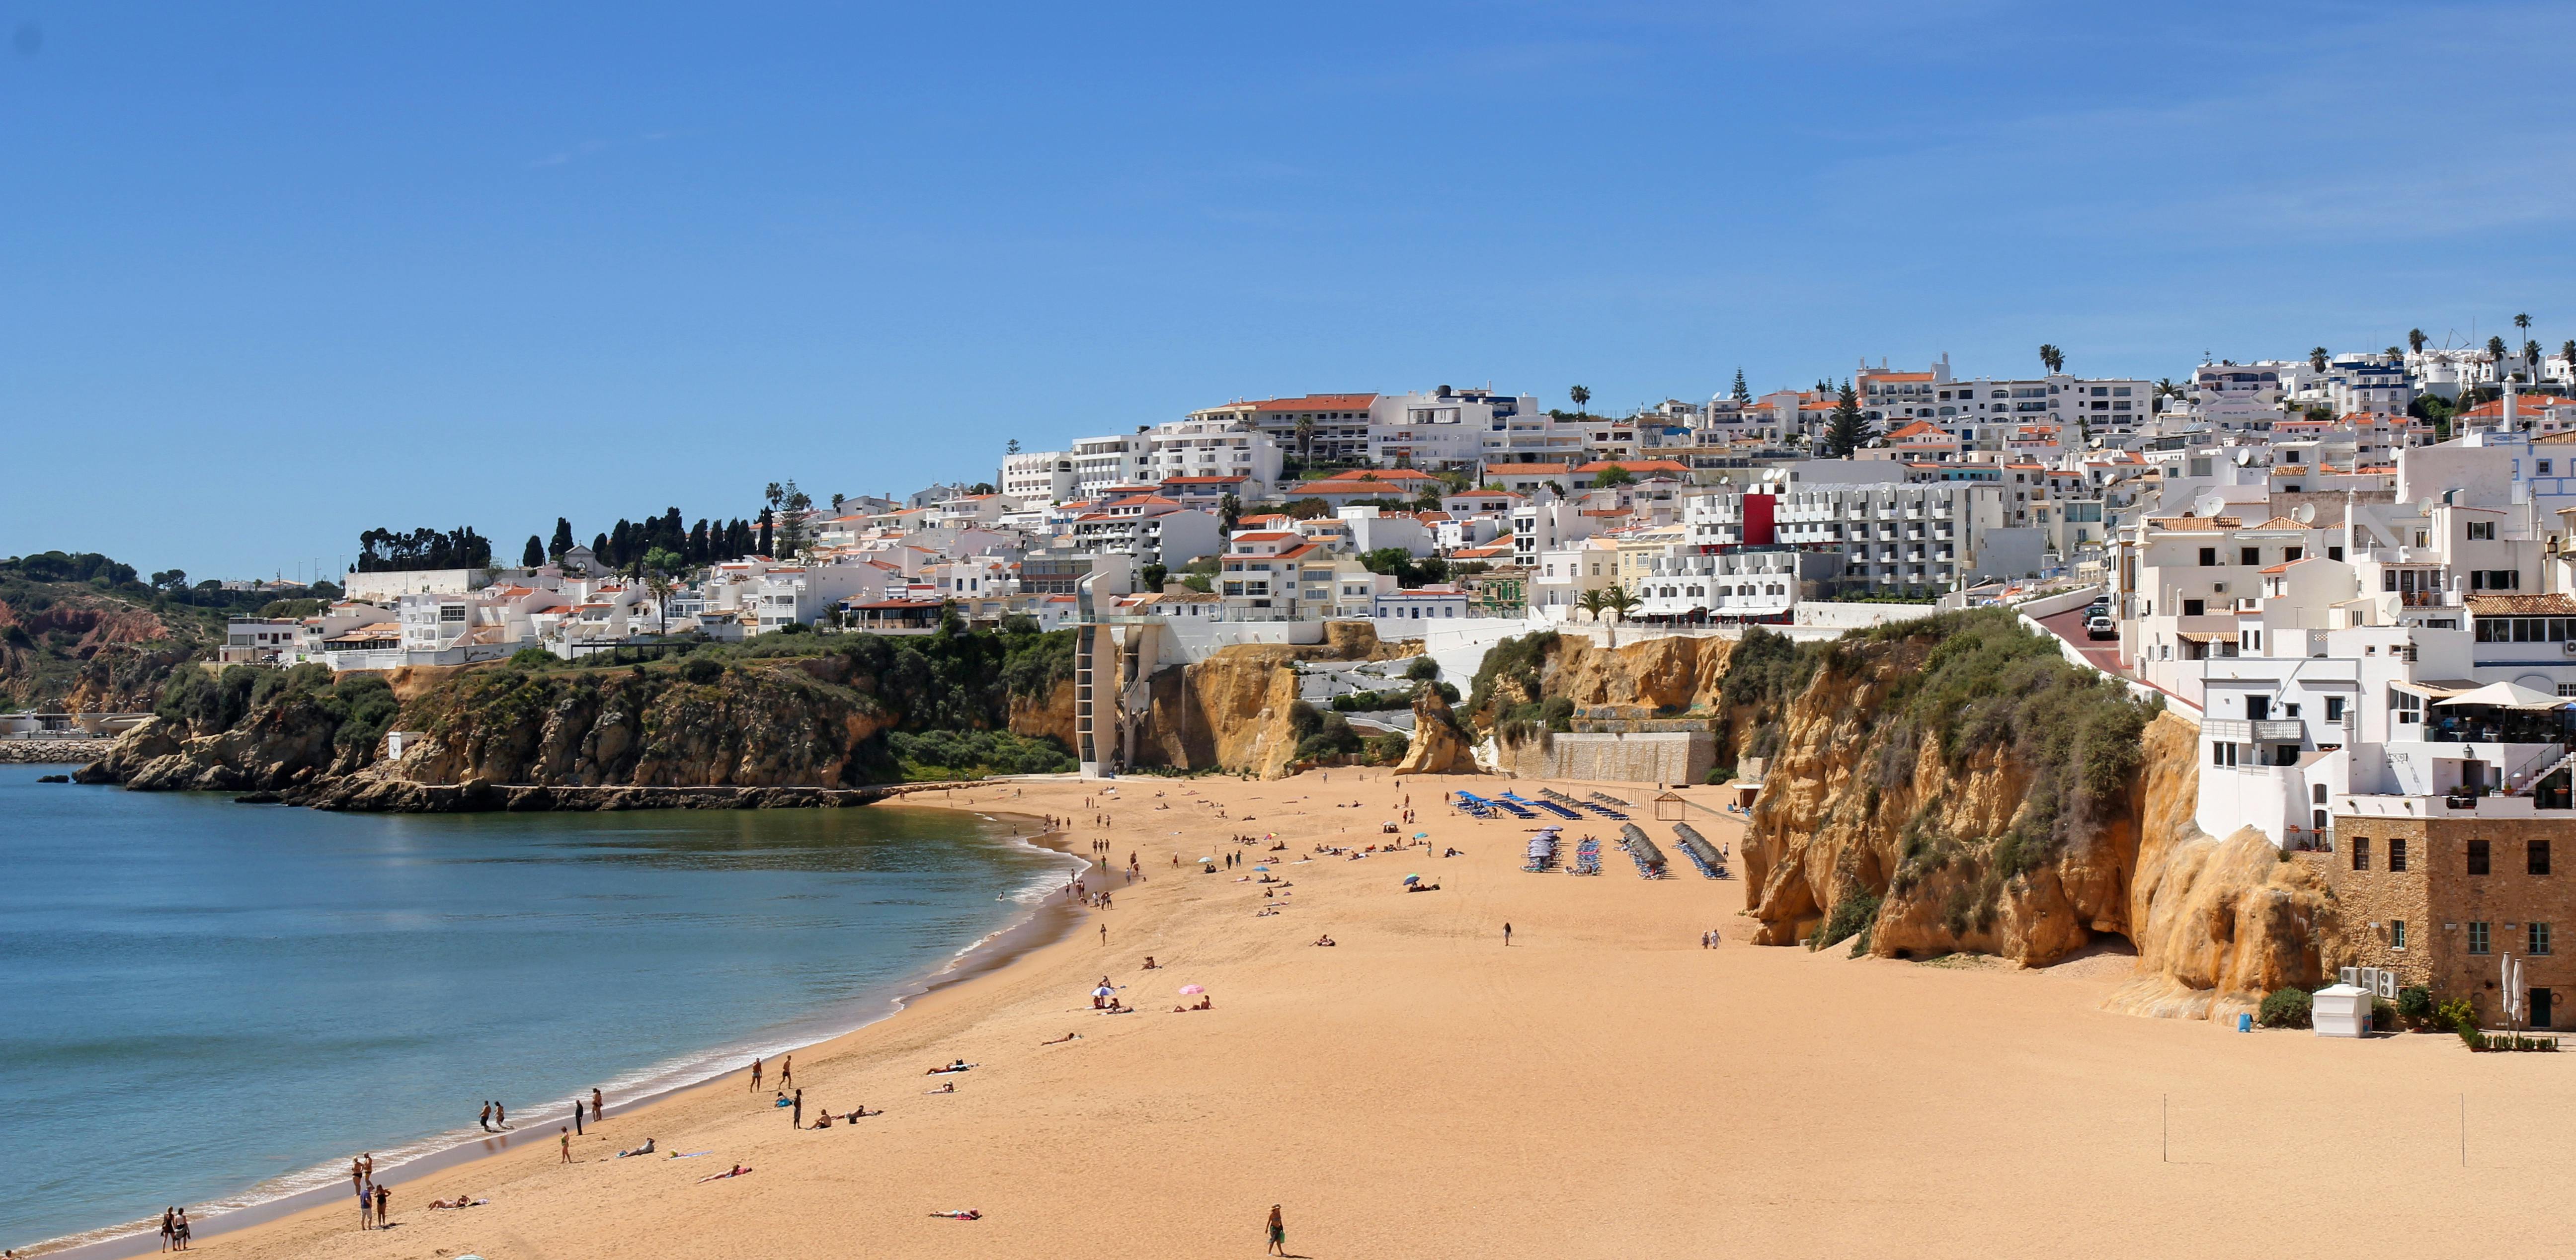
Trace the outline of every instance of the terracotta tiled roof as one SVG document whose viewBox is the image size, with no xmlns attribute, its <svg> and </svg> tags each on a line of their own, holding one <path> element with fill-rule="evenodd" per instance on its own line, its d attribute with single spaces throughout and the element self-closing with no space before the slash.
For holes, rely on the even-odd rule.
<svg viewBox="0 0 2576 1260">
<path fill-rule="evenodd" d="M 2576 599 L 2563 593 L 2538 594 L 2472 595 L 2466 600 L 2470 613 L 2479 616 L 2545 615 L 2550 616 L 2576 616 Z"/>
</svg>

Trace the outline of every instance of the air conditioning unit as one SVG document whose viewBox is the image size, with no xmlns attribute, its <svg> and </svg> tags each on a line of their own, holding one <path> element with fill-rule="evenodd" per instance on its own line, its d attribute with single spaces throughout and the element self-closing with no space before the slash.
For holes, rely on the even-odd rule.
<svg viewBox="0 0 2576 1260">
<path fill-rule="evenodd" d="M 2212 588 L 2214 593 L 2223 594 L 2227 593 L 2228 589 L 2228 584 L 2224 582 L 2215 582 Z"/>
<path fill-rule="evenodd" d="M 2562 650 L 2566 655 L 2576 656 L 2576 639 L 2572 639 L 2562 643 Z"/>
</svg>

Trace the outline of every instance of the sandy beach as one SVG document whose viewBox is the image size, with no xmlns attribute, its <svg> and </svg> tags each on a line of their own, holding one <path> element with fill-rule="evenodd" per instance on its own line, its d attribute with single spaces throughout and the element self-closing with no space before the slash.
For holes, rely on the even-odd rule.
<svg viewBox="0 0 2576 1260">
<path fill-rule="evenodd" d="M 1313 1257 L 2224 1255 L 2559 1250 L 2575 1162 L 2576 1057 L 2469 1054 L 2449 1036 L 2348 1041 L 2111 1015 L 2096 1009 L 2131 961 L 2108 953 L 2035 973 L 1973 959 L 1895 962 L 1745 945 L 1742 881 L 1646 880 L 1612 847 L 1597 879 L 1519 870 L 1528 821 L 1466 819 L 1441 805 L 1446 787 L 1497 790 L 1496 779 L 1393 778 L 1344 770 L 1261 784 L 1219 778 L 1040 784 L 957 793 L 953 807 L 1072 817 L 1065 844 L 1140 858 L 1148 880 L 1092 877 L 1116 902 L 1006 966 L 926 994 L 897 1016 L 793 1056 L 806 1113 L 883 1110 L 858 1122 L 800 1131 L 739 1075 L 609 1118 L 577 1142 L 566 1167 L 549 1139 L 395 1186 L 392 1230 L 362 1232 L 339 1205 L 201 1239 L 196 1249 L 233 1257 L 556 1258 L 655 1255 L 731 1260 L 813 1256 L 1066 1257 L 1259 1256 L 1269 1206 L 1283 1204 L 1289 1254 Z M 1315 856 L 1314 846 L 1375 844 L 1408 795 L 1434 847 L 1351 859 Z M 1105 974 L 1137 1014 L 1095 1014 L 1087 994 Z M 1611 787 L 1661 843 L 1642 789 Z M 1191 858 L 1241 851 L 1243 867 L 1205 875 Z M 1190 984 L 1206 986 L 1214 1009 L 1174 1013 Z M 1236 834 L 1277 834 L 1284 852 L 1227 843 Z M 1736 829 L 1694 813 L 1710 840 L 1733 846 Z M 428 1200 L 464 1194 L 488 1205 L 429 1212 Z M 955 1058 L 978 1065 L 957 1077 L 924 1075 Z M 1611 841 L 1616 822 L 1567 824 Z M 661 1155 L 614 1158 L 652 1137 Z M 1250 883 L 1265 859 L 1284 884 Z M 1440 891 L 1400 892 L 1414 872 Z M 701 1183 L 737 1163 L 750 1175 Z"/>
</svg>

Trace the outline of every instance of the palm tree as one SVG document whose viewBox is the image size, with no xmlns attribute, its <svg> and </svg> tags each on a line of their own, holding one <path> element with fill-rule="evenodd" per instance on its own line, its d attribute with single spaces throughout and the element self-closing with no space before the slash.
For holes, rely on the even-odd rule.
<svg viewBox="0 0 2576 1260">
<path fill-rule="evenodd" d="M 1301 470 L 1311 465 L 1311 447 L 1316 425 L 1311 415 L 1303 415 L 1295 422 L 1294 429 L 1299 443 Z"/>
<path fill-rule="evenodd" d="M 1603 602 L 1612 612 L 1615 618 L 1623 619 L 1638 602 L 1637 598 L 1622 587 L 1615 586 L 1607 589 Z M 1615 648 L 1615 620 L 1605 646 Z"/>
<path fill-rule="evenodd" d="M 1576 603 L 1596 624 L 1600 619 L 1601 613 L 1609 605 L 1605 589 L 1596 588 L 1583 592 Z"/>
<path fill-rule="evenodd" d="M 2053 344 L 2044 344 L 2038 349 L 2039 356 L 2044 366 L 2051 375 L 2061 371 L 2064 363 L 2064 352 Z"/>
<path fill-rule="evenodd" d="M 2308 356 L 2308 360 L 2314 370 L 2321 373 L 2325 371 L 2330 358 L 2329 352 L 2324 346 L 2313 347 Z"/>
<path fill-rule="evenodd" d="M 2532 324 L 2532 317 L 2526 313 L 2521 313 L 2513 317 L 2513 321 L 2519 331 L 2527 334 Z"/>
<path fill-rule="evenodd" d="M 2423 349 L 2428 340 L 2427 335 L 2419 328 L 2410 329 L 2407 335 L 2408 345 L 2413 352 L 2420 353 Z"/>
<path fill-rule="evenodd" d="M 2492 363 L 2500 364 L 2508 352 L 2506 344 L 2500 336 L 2491 336 L 2486 347 Z"/>
<path fill-rule="evenodd" d="M 656 601 L 658 617 L 662 633 L 667 634 L 667 610 L 669 599 L 676 589 L 676 581 L 667 573 L 656 568 L 645 576 L 644 583 L 648 591 Z"/>
<path fill-rule="evenodd" d="M 1569 399 L 1574 402 L 1578 410 L 1578 418 L 1582 418 L 1584 414 L 1583 409 L 1587 406 L 1592 394 L 1587 387 L 1578 384 L 1569 388 Z"/>
</svg>

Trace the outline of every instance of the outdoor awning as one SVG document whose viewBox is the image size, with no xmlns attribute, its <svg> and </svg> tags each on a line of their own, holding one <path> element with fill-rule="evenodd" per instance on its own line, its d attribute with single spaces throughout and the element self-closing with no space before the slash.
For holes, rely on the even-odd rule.
<svg viewBox="0 0 2576 1260">
<path fill-rule="evenodd" d="M 2496 707 L 2526 711 L 2545 711 L 2566 708 L 2571 701 L 2510 682 L 2497 682 L 2439 701 L 2440 705 L 2479 706 Z"/>
<path fill-rule="evenodd" d="M 2231 643 L 2237 641 L 2238 635 L 2234 632 L 2190 631 L 2177 631 L 2178 638 L 2188 641 L 2206 643 Z"/>
<path fill-rule="evenodd" d="M 2480 685 L 2472 681 L 2449 680 L 2411 681 L 2399 680 L 2391 684 L 2395 689 L 2437 700 L 2477 690 Z"/>
</svg>

